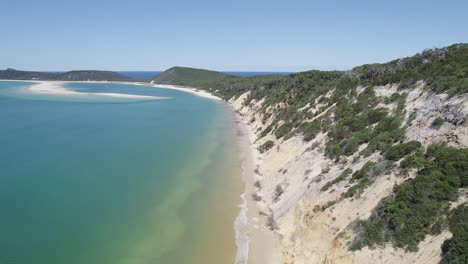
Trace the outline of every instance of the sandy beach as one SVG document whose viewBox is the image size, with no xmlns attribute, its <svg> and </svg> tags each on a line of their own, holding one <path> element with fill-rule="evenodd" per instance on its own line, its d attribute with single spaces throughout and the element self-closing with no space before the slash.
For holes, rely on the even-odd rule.
<svg viewBox="0 0 468 264">
<path fill-rule="evenodd" d="M 181 91 L 190 93 L 198 96 L 207 98 L 215 100 L 222 100 L 222 99 L 216 96 L 215 96 L 208 92 L 191 87 L 183 86 L 172 85 L 162 84 L 156 84 L 151 82 L 150 85 L 157 88 L 171 89 Z"/>
<path fill-rule="evenodd" d="M 79 92 L 64 88 L 64 84 L 69 83 L 77 83 L 75 82 L 51 81 L 35 81 L 36 84 L 31 85 L 28 89 L 31 93 L 48 94 L 63 95 L 86 96 L 101 96 L 118 98 L 139 99 L 146 100 L 169 99 L 165 97 L 159 97 L 153 96 L 139 95 L 116 93 L 89 93 Z M 95 83 L 103 83 L 101 82 L 92 82 Z"/>
<path fill-rule="evenodd" d="M 272 264 L 277 264 L 281 263 L 281 259 L 279 255 L 277 240 L 273 232 L 268 229 L 265 225 L 266 217 L 260 214 L 257 204 L 252 195 L 255 191 L 255 170 L 257 163 L 259 153 L 254 146 L 255 134 L 249 125 L 244 122 L 237 113 L 235 119 L 236 124 L 239 149 L 239 153 L 241 158 L 243 175 L 242 176 L 247 188 L 242 196 L 245 200 L 246 211 L 241 210 L 240 214 L 238 218 L 246 218 L 245 226 L 236 226 L 236 228 L 241 228 L 235 231 L 241 234 L 237 236 L 238 250 L 235 264 L 247 263 L 252 264 L 261 264 L 265 263 Z"/>
</svg>

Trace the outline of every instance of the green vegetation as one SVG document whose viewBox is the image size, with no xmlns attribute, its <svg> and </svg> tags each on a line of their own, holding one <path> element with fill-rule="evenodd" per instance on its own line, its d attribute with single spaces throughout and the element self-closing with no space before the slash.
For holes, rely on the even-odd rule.
<svg viewBox="0 0 468 264">
<path fill-rule="evenodd" d="M 409 116 L 407 121 L 407 125 L 410 126 L 411 126 L 414 120 L 415 120 L 417 116 L 417 112 L 415 109 Z"/>
<path fill-rule="evenodd" d="M 430 89 L 436 92 L 447 92 L 452 95 L 468 92 L 468 44 L 456 44 L 445 48 L 428 50 L 414 56 L 396 60 L 383 64 L 371 64 L 358 67 L 352 70 L 359 74 L 361 82 L 366 85 L 383 85 L 391 83 L 399 83 L 401 88 L 408 88 L 415 84 L 418 80 L 425 80 Z"/>
<path fill-rule="evenodd" d="M 417 151 L 414 158 L 405 158 L 405 166 L 410 167 L 414 166 L 419 169 L 415 178 L 410 179 L 394 188 L 394 194 L 382 200 L 370 218 L 358 224 L 358 235 L 349 248 L 355 250 L 367 246 L 392 242 L 394 246 L 404 248 L 411 251 L 417 250 L 419 242 L 423 240 L 426 235 L 437 230 L 433 226 L 447 214 L 449 202 L 458 199 L 458 188 L 468 186 L 468 149 L 458 149 L 438 144 L 433 144 L 428 149 L 424 157 Z"/>
<path fill-rule="evenodd" d="M 449 223 L 449 228 L 454 237 L 444 242 L 444 245 L 442 246 L 443 254 L 442 264 L 461 263 L 468 263 L 468 204 L 463 204 L 454 209 L 451 219 Z"/>
<path fill-rule="evenodd" d="M 169 69 L 158 75 L 153 79 L 155 83 L 162 84 L 170 84 L 190 86 L 199 87 L 209 86 L 215 83 L 231 77 L 232 76 L 219 72 L 213 71 L 200 69 L 196 69 L 183 67 L 174 67 Z"/>
<path fill-rule="evenodd" d="M 348 168 L 342 172 L 338 177 L 333 180 L 326 183 L 321 189 L 322 192 L 326 191 L 332 186 L 344 180 L 352 173 L 352 169 Z"/>
<path fill-rule="evenodd" d="M 260 111 L 264 114 L 263 122 L 272 114 L 265 112 L 267 108 L 274 107 L 273 125 L 268 132 L 274 132 L 277 138 L 289 137 L 297 133 L 303 133 L 305 141 L 313 139 L 317 133 L 316 124 L 305 124 L 305 120 L 309 120 L 319 113 L 330 110 L 335 112 L 334 120 L 330 120 L 330 113 L 314 119 L 321 124 L 322 131 L 333 130 L 330 135 L 333 139 L 327 146 L 327 156 L 338 159 L 343 155 L 352 155 L 360 144 L 369 143 L 369 147 L 361 154 L 365 156 L 377 151 L 385 151 L 387 147 L 402 139 L 404 130 L 400 127 L 404 116 L 403 109 L 406 96 L 396 93 L 385 99 L 376 97 L 372 87 L 376 85 L 399 84 L 403 88 L 412 88 L 418 80 L 424 80 L 427 84 L 427 88 L 437 92 L 447 92 L 452 95 L 468 92 L 468 44 L 456 44 L 442 49 L 427 50 L 412 57 L 396 60 L 388 63 L 363 65 L 348 72 L 334 71 L 308 71 L 284 76 L 276 75 L 245 77 L 233 76 L 218 72 L 180 67 L 174 67 L 154 78 L 154 82 L 190 86 L 207 90 L 227 100 L 249 91 L 250 93 L 244 103 L 247 105 L 254 100 L 264 99 L 263 107 Z M 392 116 L 384 109 L 373 109 L 382 100 L 386 103 L 397 103 L 397 113 Z M 305 111 L 297 111 L 309 104 L 314 105 L 316 101 L 325 105 L 316 113 Z M 357 85 L 368 87 L 357 96 Z M 396 125 L 388 132 L 382 128 L 386 125 Z M 371 127 L 378 122 L 380 129 Z M 333 90 L 329 98 L 324 95 Z M 276 126 L 279 122 L 284 125 Z"/>
<path fill-rule="evenodd" d="M 342 194 L 342 198 L 347 198 L 351 197 L 358 196 L 364 191 L 367 186 L 373 182 L 374 178 L 384 172 L 388 165 L 388 161 L 382 161 L 377 164 L 369 160 L 360 170 L 354 172 L 351 178 L 350 183 L 356 183 L 349 188 L 346 192 Z"/>
<path fill-rule="evenodd" d="M 20 71 L 12 69 L 8 69 L 6 70 L 0 71 L 0 79 L 25 80 L 49 80 L 72 81 L 137 81 L 129 77 L 125 76 L 118 73 L 109 71 L 98 71 L 94 70 L 78 71 L 73 71 L 62 73 L 33 72 L 29 71 Z"/>
<path fill-rule="evenodd" d="M 435 129 L 439 129 L 444 123 L 444 121 L 441 117 L 437 117 L 431 124 L 431 127 Z"/>
<path fill-rule="evenodd" d="M 274 142 L 270 140 L 266 141 L 265 143 L 260 146 L 259 145 L 259 149 L 260 153 L 263 153 L 267 151 L 273 147 L 274 146 Z"/>
<path fill-rule="evenodd" d="M 304 139 L 305 141 L 309 141 L 315 138 L 315 137 L 321 130 L 321 125 L 319 121 L 320 120 L 313 120 L 315 121 L 303 123 L 301 128 L 304 135 Z"/>
<path fill-rule="evenodd" d="M 276 75 L 248 77 L 238 77 L 216 72 L 177 67 L 171 69 L 155 78 L 155 82 L 190 86 L 207 90 L 227 100 L 249 92 L 244 105 L 263 100 L 262 108 L 258 110 L 263 123 L 273 120 L 259 135 L 263 137 L 271 133 L 278 139 L 286 139 L 296 134 L 302 135 L 305 141 L 313 140 L 320 131 L 329 136 L 325 146 L 325 155 L 336 162 L 353 155 L 355 161 L 379 152 L 385 159 L 378 162 L 367 162 L 358 172 L 344 171 L 340 176 L 322 186 L 322 191 L 327 191 L 335 184 L 350 177 L 350 186 L 340 199 L 358 197 L 377 177 L 396 165 L 399 160 L 402 176 L 417 169 L 416 177 L 394 187 L 394 193 L 381 201 L 370 218 L 358 224 L 358 235 L 351 245 L 352 250 L 366 246 L 374 246 L 390 242 L 397 247 L 414 250 L 427 234 L 439 234 L 444 227 L 449 208 L 448 203 L 458 198 L 458 188 L 467 186 L 468 179 L 467 150 L 453 148 L 442 145 L 432 145 L 425 151 L 417 140 L 404 143 L 406 129 L 416 118 L 416 112 L 406 114 L 405 107 L 408 90 L 414 88 L 419 80 L 424 82 L 424 89 L 437 93 L 447 93 L 452 96 L 468 93 L 468 44 L 456 44 L 445 48 L 428 50 L 414 56 L 380 64 L 370 64 L 357 67 L 350 71 L 309 71 L 283 76 Z M 460 241 L 466 237 L 459 238 L 453 237 L 443 258 L 467 260 L 460 257 Z M 388 84 L 398 85 L 400 90 L 389 96 L 377 97 L 374 87 Z M 285 190 L 278 184 L 272 199 L 277 200 Z M 437 118 L 431 126 L 437 129 L 444 123 Z M 264 151 L 274 146 L 267 142 L 260 147 Z"/>
<path fill-rule="evenodd" d="M 415 151 L 420 148 L 421 148 L 422 144 L 418 141 L 413 140 L 406 143 L 399 144 L 391 146 L 384 155 L 385 158 L 389 160 L 397 161 L 407 155 Z"/>
</svg>

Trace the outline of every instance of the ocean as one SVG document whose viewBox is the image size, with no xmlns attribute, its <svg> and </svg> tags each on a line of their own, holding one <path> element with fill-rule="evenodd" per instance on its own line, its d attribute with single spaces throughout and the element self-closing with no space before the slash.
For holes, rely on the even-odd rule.
<svg viewBox="0 0 468 264">
<path fill-rule="evenodd" d="M 179 91 L 137 85 L 102 83 L 72 83 L 64 85 L 71 90 L 84 92 L 87 96 L 32 94 L 27 88 L 33 83 L 0 81 L 0 212 L 0 264 L 83 264 L 232 263 L 236 252 L 234 221 L 239 212 L 240 195 L 244 190 L 232 116 L 231 109 L 222 102 L 199 97 Z M 91 95 L 96 92 L 159 96 L 169 98 L 163 100 L 111 99 Z"/>
</svg>

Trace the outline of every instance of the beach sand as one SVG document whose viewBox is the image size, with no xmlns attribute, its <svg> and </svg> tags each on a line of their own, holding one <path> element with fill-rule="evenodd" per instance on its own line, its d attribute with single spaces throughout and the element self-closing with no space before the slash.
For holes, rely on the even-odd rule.
<svg viewBox="0 0 468 264">
<path fill-rule="evenodd" d="M 222 99 L 216 96 L 215 96 L 208 92 L 191 87 L 183 86 L 172 85 L 162 84 L 156 84 L 151 82 L 150 85 L 156 88 L 172 89 L 175 90 L 186 92 L 202 97 L 203 97 L 215 100 L 222 100 Z"/>
<path fill-rule="evenodd" d="M 255 193 L 255 171 L 257 158 L 259 154 L 254 147 L 253 142 L 255 138 L 255 132 L 236 114 L 237 137 L 242 164 L 243 178 L 246 185 L 246 190 L 243 195 L 246 202 L 246 225 L 235 232 L 241 232 L 243 236 L 238 236 L 243 240 L 238 240 L 238 250 L 236 264 L 246 263 L 253 264 L 261 264 L 265 263 L 272 264 L 277 264 L 281 263 L 281 258 L 278 250 L 277 239 L 272 231 L 265 226 L 265 216 L 261 216 L 257 203 L 253 198 L 252 194 Z M 244 252 L 246 247 L 249 252 Z M 245 217 L 239 214 L 239 217 Z M 241 209 L 241 214 L 243 213 Z"/>
<path fill-rule="evenodd" d="M 36 84 L 31 85 L 28 90 L 33 93 L 46 94 L 63 95 L 86 96 L 101 96 L 118 98 L 139 99 L 147 100 L 164 99 L 168 99 L 164 97 L 149 96 L 143 95 L 124 94 L 120 93 L 89 93 L 79 92 L 64 88 L 64 84 L 69 83 L 77 83 L 75 82 L 51 81 L 35 81 Z M 103 83 L 101 82 L 91 82 L 94 83 Z"/>
</svg>

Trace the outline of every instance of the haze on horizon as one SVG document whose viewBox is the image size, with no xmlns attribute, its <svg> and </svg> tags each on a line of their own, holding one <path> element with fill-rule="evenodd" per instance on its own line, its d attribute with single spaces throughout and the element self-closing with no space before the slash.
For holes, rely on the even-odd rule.
<svg viewBox="0 0 468 264">
<path fill-rule="evenodd" d="M 56 0 L 42 1 L 19 1 L 3 4 L 0 17 L 0 32 L 2 36 L 2 47 L 0 51 L 0 69 L 11 68 L 25 70 L 58 71 L 85 69 L 114 70 L 163 70 L 176 65 L 226 71 L 300 71 L 314 69 L 348 69 L 366 63 L 385 62 L 396 58 L 414 55 L 424 49 L 445 46 L 455 43 L 468 42 L 466 13 L 468 9 L 468 2 L 459 0 L 439 1 L 395 1 L 380 3 L 373 1 L 329 1 L 325 3 L 318 1 L 212 1 L 114 1 L 106 0 L 98 2 L 87 0 L 70 3 Z"/>
</svg>

